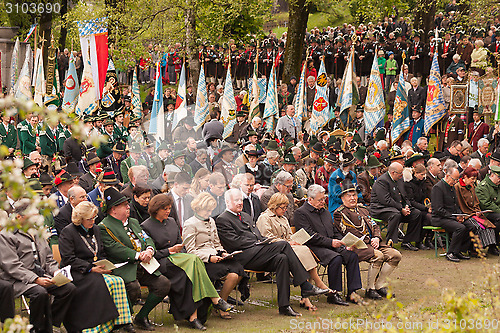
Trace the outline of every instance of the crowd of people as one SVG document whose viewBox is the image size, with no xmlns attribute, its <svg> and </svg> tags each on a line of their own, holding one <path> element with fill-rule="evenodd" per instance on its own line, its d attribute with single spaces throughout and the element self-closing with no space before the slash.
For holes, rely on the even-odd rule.
<svg viewBox="0 0 500 333">
<path fill-rule="evenodd" d="M 106 88 L 116 97 L 111 105 L 101 105 L 93 114 L 82 116 L 85 137 L 96 133 L 106 138 L 96 148 L 73 136 L 69 124 L 50 125 L 43 114 L 28 113 L 23 119 L 2 114 L 0 141 L 8 158 L 22 160 L 21 171 L 31 189 L 41 197 L 51 199 L 56 209 L 44 219 L 50 238 L 25 232 L 23 226 L 40 212 L 28 210 L 29 199 L 14 200 L 9 193 L 0 213 L 17 219 L 18 229 L 0 231 L 0 320 L 14 316 L 14 298 L 23 296 L 29 300 L 31 331 L 47 333 L 63 324 L 68 333 L 155 330 L 147 315 L 160 303 L 169 300 L 169 312 L 175 320 L 185 320 L 194 329 L 205 330 L 211 306 L 223 319 L 232 319 L 234 306 L 251 297 L 250 272 L 257 272 L 257 280 L 277 280 L 279 315 L 299 316 L 290 299 L 290 285 L 300 288 L 300 306 L 312 312 L 318 308 L 308 298 L 323 295 L 329 304 L 346 306 L 395 296 L 386 283 L 402 259 L 404 251 L 424 251 L 444 246 L 440 237 L 424 226 L 442 227 L 452 238 L 445 259 L 458 263 L 477 256 L 499 256 L 500 234 L 500 127 L 486 124 L 475 102 L 469 102 L 468 114 L 450 113 L 437 125 L 438 141 L 434 152 L 428 151 L 430 137 L 424 135 L 422 114 L 426 104 L 425 79 L 433 53 L 438 51 L 444 86 L 469 82 L 466 72 L 477 78 L 496 61 L 500 40 L 498 17 L 487 30 L 459 28 L 454 20 L 457 4 L 453 2 L 434 18 L 438 30 L 429 32 L 435 38 L 425 45 L 420 42 L 421 32 L 409 29 L 408 20 L 388 18 L 376 25 L 345 26 L 307 32 L 304 59 L 307 66 L 307 105 L 310 112 L 313 103 L 320 60 L 324 59 L 331 86 L 329 97 L 335 115 L 317 134 L 311 131 L 308 113 L 299 120 L 295 115 L 294 101 L 297 79 L 279 85 L 279 118 L 271 131 L 260 116 L 250 117 L 245 97 L 257 54 L 257 45 L 240 46 L 232 42 L 227 60 L 218 46 L 202 46 L 199 57 L 205 64 L 210 117 L 197 129 L 193 110 L 173 129 L 176 90 L 169 88 L 164 90 L 165 120 L 165 140 L 146 133 L 147 113 L 153 103 L 153 91 L 145 98 L 142 118 L 132 112 L 129 89 L 119 89 L 123 73 L 107 76 Z M 371 63 L 376 56 L 386 85 L 387 121 L 372 134 L 364 132 L 364 101 Z M 348 110 L 348 122 L 342 122 L 337 104 L 338 88 L 353 39 L 361 104 Z M 412 121 L 410 127 L 396 143 L 390 141 L 397 75 L 407 55 L 403 69 Z M 234 129 L 225 137 L 219 102 L 223 95 L 222 77 L 229 60 L 237 91 Z M 280 40 L 272 35 L 259 47 L 258 66 L 259 76 L 268 76 L 274 60 L 281 79 L 285 34 Z M 148 46 L 152 59 L 162 62 L 162 79 L 170 84 L 177 82 L 180 58 L 177 45 L 161 56 L 152 44 Z M 155 74 L 147 59 L 140 59 L 140 81 L 149 82 Z M 53 279 L 63 267 L 70 267 L 72 282 L 57 286 Z M 342 239 L 349 234 L 360 239 L 364 246 L 348 244 Z M 363 261 L 368 264 L 367 280 L 362 282 L 359 265 Z M 192 87 L 188 87 L 187 106 L 196 103 Z M 318 275 L 320 265 L 326 268 L 327 282 Z M 146 299 L 141 298 L 141 286 L 149 289 Z M 239 290 L 239 300 L 229 296 L 234 289 Z"/>
</svg>

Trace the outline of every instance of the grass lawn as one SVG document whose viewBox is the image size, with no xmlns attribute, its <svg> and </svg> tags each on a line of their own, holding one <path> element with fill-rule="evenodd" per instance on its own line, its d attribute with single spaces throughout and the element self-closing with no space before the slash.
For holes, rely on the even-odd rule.
<svg viewBox="0 0 500 333">
<path fill-rule="evenodd" d="M 310 332 L 312 329 L 306 329 L 306 323 L 323 322 L 330 319 L 334 320 L 338 318 L 344 323 L 354 320 L 368 320 L 369 314 L 386 306 L 394 308 L 398 306 L 413 306 L 419 311 L 433 311 L 441 308 L 441 294 L 444 289 L 453 288 L 459 295 L 478 290 L 477 283 L 480 276 L 484 276 L 486 271 L 493 265 L 498 263 L 498 257 L 489 257 L 483 262 L 478 259 L 456 263 L 451 263 L 442 257 L 436 258 L 434 254 L 434 250 L 413 252 L 404 251 L 402 260 L 398 268 L 391 277 L 391 285 L 396 296 L 394 301 L 384 300 L 370 303 L 367 307 L 352 304 L 348 307 L 344 307 L 327 304 L 325 296 L 312 298 L 319 311 L 312 313 L 300 308 L 298 297 L 300 293 L 299 288 L 292 288 L 293 299 L 290 304 L 297 311 L 301 312 L 303 316 L 299 318 L 279 316 L 276 299 L 276 286 L 252 282 L 250 302 L 261 302 L 261 306 L 246 304 L 238 309 L 240 313 L 233 314 L 233 320 L 224 320 L 214 315 L 210 316 L 206 325 L 209 332 Z M 162 312 L 161 305 L 150 314 L 150 319 L 159 322 L 163 321 L 163 326 L 157 328 L 157 332 L 168 332 L 174 329 L 180 332 L 195 332 L 184 322 L 175 322 L 170 314 L 165 315 L 169 305 L 165 304 Z M 366 272 L 362 272 L 362 280 L 366 283 Z M 316 328 L 316 332 L 324 332 L 329 330 Z M 368 267 L 366 263 L 361 263 L 362 268 Z M 415 331 L 406 328 L 404 332 Z M 358 293 L 364 296 L 364 290 Z"/>
</svg>

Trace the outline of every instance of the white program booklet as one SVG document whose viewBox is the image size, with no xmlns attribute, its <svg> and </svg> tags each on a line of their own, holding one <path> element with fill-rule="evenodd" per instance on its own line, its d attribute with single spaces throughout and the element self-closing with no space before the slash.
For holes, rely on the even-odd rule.
<svg viewBox="0 0 500 333">
<path fill-rule="evenodd" d="M 52 281 L 55 285 L 59 287 L 64 285 L 72 281 L 73 281 L 73 279 L 71 273 L 71 267 L 72 266 L 68 265 L 55 272 Z"/>
<path fill-rule="evenodd" d="M 296 242 L 302 245 L 304 244 L 312 238 L 314 236 L 309 235 L 302 227 L 300 230 L 295 233 L 291 235 L 291 239 Z"/>
<path fill-rule="evenodd" d="M 349 232 L 342 238 L 344 239 L 340 240 L 345 244 L 346 244 L 346 247 L 354 247 L 358 249 L 366 249 L 367 247 L 366 243 L 361 239 Z"/>
<path fill-rule="evenodd" d="M 105 259 L 94 262 L 95 267 L 96 266 L 104 266 L 104 269 L 107 270 L 112 270 L 117 268 L 113 263 L 106 259 Z"/>
<path fill-rule="evenodd" d="M 149 263 L 141 262 L 141 266 L 143 266 L 149 274 L 153 274 L 160 266 L 160 265 L 157 260 L 153 257 L 152 258 Z"/>
</svg>

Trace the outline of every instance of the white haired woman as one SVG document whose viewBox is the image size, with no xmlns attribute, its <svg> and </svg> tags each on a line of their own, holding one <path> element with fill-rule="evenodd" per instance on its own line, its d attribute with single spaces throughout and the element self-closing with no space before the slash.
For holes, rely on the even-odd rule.
<svg viewBox="0 0 500 333">
<path fill-rule="evenodd" d="M 320 278 L 317 272 L 317 263 L 311 251 L 307 246 L 299 244 L 291 239 L 292 232 L 288 220 L 284 215 L 287 209 L 289 202 L 288 196 L 279 192 L 272 195 L 268 203 L 268 208 L 261 215 L 258 219 L 256 224 L 262 236 L 267 238 L 274 242 L 281 241 L 285 241 L 289 243 L 305 269 L 318 287 L 322 289 L 329 289 Z M 312 312 L 318 309 L 313 305 L 308 298 L 303 298 L 299 305 L 306 308 Z"/>
<path fill-rule="evenodd" d="M 222 290 L 220 292 L 220 297 L 226 301 L 232 290 L 238 285 L 244 299 L 248 298 L 249 294 L 248 284 L 247 286 L 248 276 L 240 263 L 232 259 L 224 259 L 229 255 L 221 245 L 214 219 L 210 217 L 216 206 L 216 200 L 208 193 L 202 193 L 191 202 L 191 206 L 194 212 L 194 216 L 187 220 L 184 225 L 182 236 L 185 242 L 184 245 L 188 253 L 196 254 L 205 264 L 206 271 L 212 282 L 218 281 L 224 279 Z M 231 319 L 229 313 L 220 311 L 221 318 L 226 319 Z"/>
<path fill-rule="evenodd" d="M 86 333 L 106 333 L 121 328 L 127 332 L 134 332 L 131 314 L 124 282 L 122 277 L 111 275 L 111 271 L 105 269 L 103 265 L 95 265 L 100 260 L 105 259 L 104 246 L 101 240 L 100 229 L 94 223 L 98 213 L 97 207 L 91 202 L 83 201 L 74 208 L 72 214 L 72 223 L 64 228 L 59 237 L 59 247 L 61 255 L 61 268 L 70 265 L 73 282 L 77 288 L 72 302 L 71 309 L 66 316 L 65 327 L 68 332 L 82 331 Z"/>
<path fill-rule="evenodd" d="M 488 51 L 484 46 L 484 41 L 477 39 L 474 44 L 475 47 L 471 54 L 471 65 L 470 70 L 472 71 L 476 71 L 480 74 L 478 75 L 481 76 L 485 74 L 485 69 L 488 65 Z"/>
</svg>

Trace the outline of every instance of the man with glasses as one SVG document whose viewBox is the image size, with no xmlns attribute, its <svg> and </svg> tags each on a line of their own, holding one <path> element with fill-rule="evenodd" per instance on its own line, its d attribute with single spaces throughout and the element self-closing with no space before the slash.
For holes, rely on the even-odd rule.
<svg viewBox="0 0 500 333">
<path fill-rule="evenodd" d="M 273 185 L 262 194 L 261 199 L 261 207 L 263 212 L 267 209 L 267 205 L 272 195 L 279 192 L 286 195 L 289 201 L 288 208 L 284 215 L 288 219 L 290 226 L 294 226 L 294 219 L 293 219 L 295 208 L 295 202 L 291 192 L 294 184 L 293 183 L 294 178 L 290 173 L 285 171 L 280 171 L 274 179 Z"/>
<path fill-rule="evenodd" d="M 195 175 L 197 171 L 201 169 L 201 168 L 205 168 L 209 170 L 210 172 L 210 163 L 207 163 L 208 155 L 207 150 L 203 148 L 196 150 L 196 156 L 194 160 L 189 164 L 192 170 L 193 175 Z"/>
<path fill-rule="evenodd" d="M 411 205 L 410 201 L 406 194 L 402 177 L 403 171 L 403 166 L 397 162 L 393 162 L 389 167 L 387 172 L 378 178 L 372 188 L 370 205 L 369 209 L 372 217 L 388 222 L 387 233 L 387 244 L 390 246 L 395 243 L 399 242 L 398 235 L 398 231 L 400 223 L 408 223 L 407 233 L 402 241 L 401 248 L 409 250 L 418 251 L 418 249 L 429 249 L 422 244 L 423 235 L 422 228 L 422 212 Z M 411 242 L 416 242 L 416 246 L 412 246 Z"/>
<path fill-rule="evenodd" d="M 451 241 L 446 257 L 449 261 L 456 262 L 469 259 L 471 258 L 461 253 L 469 248 L 470 242 L 469 232 L 474 229 L 472 223 L 467 220 L 463 216 L 455 214 L 463 214 L 459 207 L 455 191 L 454 186 L 459 180 L 460 174 L 457 167 L 451 166 L 446 169 L 444 178 L 440 181 L 432 188 L 431 195 L 432 218 L 431 222 L 433 226 L 442 227 L 448 233 L 452 233 Z"/>
</svg>

